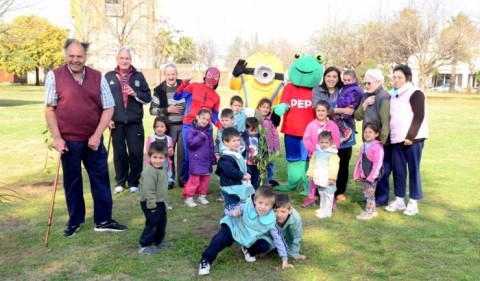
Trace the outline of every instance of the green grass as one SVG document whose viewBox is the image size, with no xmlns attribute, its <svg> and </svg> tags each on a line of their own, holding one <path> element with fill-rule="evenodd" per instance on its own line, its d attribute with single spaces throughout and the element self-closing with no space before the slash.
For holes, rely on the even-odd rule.
<svg viewBox="0 0 480 281">
<path fill-rule="evenodd" d="M 219 196 L 218 182 L 212 176 L 210 206 L 188 209 L 183 206 L 179 188 L 169 191 L 169 201 L 174 207 L 168 214 L 167 240 L 175 246 L 156 256 L 141 256 L 136 253 L 139 236 L 143 228 L 143 215 L 138 204 L 138 196 L 126 193 L 114 196 L 114 218 L 130 227 L 123 233 L 93 233 L 91 194 L 86 176 L 84 192 L 87 204 L 87 218 L 82 230 L 71 238 L 63 238 L 61 234 L 68 219 L 61 181 L 57 193 L 53 221 L 48 248 L 43 245 L 49 210 L 56 154 L 49 152 L 48 165 L 49 176 L 44 174 L 44 166 L 46 149 L 41 132 L 45 124 L 43 110 L 43 87 L 0 85 L 0 169 L 0 195 L 12 194 L 7 188 L 17 191 L 23 199 L 8 197 L 0 203 L 0 280 L 290 280 L 477 280 L 480 275 L 480 221 L 478 213 L 480 208 L 479 176 L 480 143 L 479 124 L 480 95 L 471 94 L 430 93 L 428 97 L 430 137 L 425 146 L 422 162 L 422 175 L 425 199 L 419 203 L 420 213 L 414 217 L 407 217 L 399 213 L 390 214 L 380 209 L 378 218 L 367 222 L 354 220 L 362 208 L 360 187 L 350 180 L 347 192 L 348 202 L 339 204 L 332 219 L 322 220 L 315 218 L 313 209 L 300 209 L 303 198 L 296 192 L 289 192 L 304 221 L 304 234 L 302 252 L 309 258 L 304 261 L 293 261 L 295 269 L 279 271 L 280 259 L 274 254 L 253 264 L 245 262 L 239 248 L 234 246 L 221 253 L 214 264 L 210 275 L 202 278 L 196 276 L 201 253 L 217 230 L 222 205 L 212 201 Z M 279 158 L 276 161 L 277 180 L 286 181 L 285 161 Z M 145 132 L 149 135 L 153 117 L 145 116 Z M 219 88 L 223 101 L 228 100 L 232 93 L 224 88 Z M 357 157 L 358 144 L 351 161 L 352 167 Z M 110 173 L 113 181 L 113 166 L 110 158 Z"/>
</svg>

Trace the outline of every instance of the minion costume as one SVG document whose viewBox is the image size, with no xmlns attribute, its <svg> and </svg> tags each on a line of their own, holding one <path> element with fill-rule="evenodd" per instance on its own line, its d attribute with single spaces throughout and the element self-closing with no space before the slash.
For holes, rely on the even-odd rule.
<svg viewBox="0 0 480 281">
<path fill-rule="evenodd" d="M 308 161 L 308 152 L 304 146 L 302 140 L 304 132 L 308 124 L 315 118 L 312 101 L 312 88 L 320 84 L 324 73 L 324 58 L 322 54 L 310 55 L 306 56 L 301 53 L 296 53 L 294 57 L 294 61 L 288 71 L 288 75 L 291 82 L 285 86 L 280 102 L 274 109 L 275 114 L 283 117 L 283 124 L 281 130 L 284 135 L 285 148 L 286 152 L 288 178 L 286 186 L 278 186 L 274 189 L 281 191 L 296 190 L 301 181 L 303 184 L 303 190 L 300 194 L 307 196 L 309 189 L 309 182 L 306 174 Z"/>
<path fill-rule="evenodd" d="M 282 94 L 284 83 L 284 68 L 282 62 L 274 54 L 266 53 L 258 53 L 252 55 L 245 60 L 239 59 L 232 72 L 232 77 L 230 81 L 230 89 L 238 91 L 240 96 L 243 96 L 244 104 L 244 108 L 256 108 L 259 101 L 263 98 L 268 98 L 272 101 L 272 105 L 277 105 L 279 102 Z"/>
</svg>

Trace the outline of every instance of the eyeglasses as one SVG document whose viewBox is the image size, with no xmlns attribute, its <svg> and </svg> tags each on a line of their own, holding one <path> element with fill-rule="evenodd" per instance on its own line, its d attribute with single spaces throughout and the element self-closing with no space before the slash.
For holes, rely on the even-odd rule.
<svg viewBox="0 0 480 281">
<path fill-rule="evenodd" d="M 373 83 L 371 82 L 364 82 L 364 85 L 369 86 Z"/>
</svg>

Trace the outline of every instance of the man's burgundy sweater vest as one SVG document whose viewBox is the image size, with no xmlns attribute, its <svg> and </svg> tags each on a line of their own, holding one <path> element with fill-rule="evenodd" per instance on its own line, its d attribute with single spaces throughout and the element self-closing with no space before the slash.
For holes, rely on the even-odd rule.
<svg viewBox="0 0 480 281">
<path fill-rule="evenodd" d="M 101 72 L 85 66 L 85 74 L 82 85 L 78 83 L 68 69 L 66 65 L 53 70 L 55 78 L 57 97 L 58 95 L 58 103 L 56 109 L 56 113 L 59 129 L 63 139 L 67 141 L 87 141 L 93 134 L 98 126 L 103 109 L 102 107 L 100 86 L 101 80 Z"/>
</svg>

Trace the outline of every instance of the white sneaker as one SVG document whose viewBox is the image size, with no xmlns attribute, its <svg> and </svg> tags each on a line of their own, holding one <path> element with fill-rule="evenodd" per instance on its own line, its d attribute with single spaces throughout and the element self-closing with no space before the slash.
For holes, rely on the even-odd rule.
<svg viewBox="0 0 480 281">
<path fill-rule="evenodd" d="M 315 214 L 318 214 L 322 212 L 322 209 L 320 208 L 316 210 L 315 209 Z"/>
<path fill-rule="evenodd" d="M 372 213 L 369 213 L 364 211 L 355 217 L 357 218 L 355 219 L 362 220 L 370 220 L 376 217 L 377 217 L 377 213 L 376 211 Z"/>
<path fill-rule="evenodd" d="M 418 211 L 418 207 L 417 203 L 415 203 L 409 202 L 403 214 L 409 216 L 413 216 L 417 214 L 419 210 Z"/>
<path fill-rule="evenodd" d="M 197 198 L 197 202 L 198 202 L 203 205 L 205 205 L 209 204 L 209 201 L 207 200 L 205 195 L 201 195 Z"/>
<path fill-rule="evenodd" d="M 406 208 L 405 203 L 402 199 L 402 201 L 398 200 L 394 200 L 393 202 L 388 205 L 385 209 L 386 211 L 390 212 L 394 212 L 398 210 L 404 210 Z"/>
<path fill-rule="evenodd" d="M 120 186 L 116 186 L 114 189 L 114 193 L 120 193 L 124 191 L 124 187 Z"/>
<path fill-rule="evenodd" d="M 139 189 L 138 187 L 130 187 L 130 193 L 136 193 L 140 190 Z"/>
<path fill-rule="evenodd" d="M 255 262 L 256 260 L 255 256 L 251 256 L 249 252 L 248 253 L 248 249 L 243 246 L 241 246 L 241 249 L 244 255 L 246 261 L 249 262 Z"/>
<path fill-rule="evenodd" d="M 318 212 L 317 214 L 316 212 L 316 217 L 319 218 L 330 218 L 331 216 L 332 215 L 328 215 L 323 212 Z"/>
<path fill-rule="evenodd" d="M 167 202 L 165 200 L 164 204 L 165 202 L 166 209 L 171 210 L 172 210 L 172 206 Z"/>
<path fill-rule="evenodd" d="M 199 268 L 198 275 L 202 276 L 204 275 L 208 275 L 210 272 L 210 263 L 208 261 L 204 260 L 202 260 L 199 266 Z"/>
<path fill-rule="evenodd" d="M 193 207 L 191 208 L 198 206 L 195 202 L 194 203 L 193 197 L 188 197 L 187 199 L 186 197 L 185 204 L 189 207 Z"/>
</svg>

